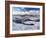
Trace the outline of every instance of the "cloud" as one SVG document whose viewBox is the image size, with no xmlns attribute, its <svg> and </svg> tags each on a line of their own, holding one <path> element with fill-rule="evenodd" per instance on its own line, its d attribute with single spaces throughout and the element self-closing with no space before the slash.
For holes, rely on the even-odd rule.
<svg viewBox="0 0 46 38">
<path fill-rule="evenodd" d="M 31 15 L 39 15 L 40 13 L 40 11 L 35 11 L 32 10 L 23 12 L 22 11 L 20 12 L 16 11 L 16 13 L 14 10 L 13 14 L 15 15 L 19 15 L 17 14 L 22 15 L 26 15 L 24 14 Z"/>
<path fill-rule="evenodd" d="M 39 8 L 26 8 L 22 7 L 24 8 L 20 7 L 16 7 L 14 8 L 13 9 L 13 14 L 18 15 L 18 14 L 21 15 L 27 14 L 28 15 L 39 15 L 40 13 Z"/>
</svg>

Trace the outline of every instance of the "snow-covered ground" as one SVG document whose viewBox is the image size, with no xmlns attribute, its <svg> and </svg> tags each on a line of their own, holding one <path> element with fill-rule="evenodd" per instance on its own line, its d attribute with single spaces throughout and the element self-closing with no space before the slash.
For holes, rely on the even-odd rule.
<svg viewBox="0 0 46 38">
<path fill-rule="evenodd" d="M 40 23 L 38 22 L 35 23 L 34 21 L 34 25 L 27 25 L 16 23 L 13 22 L 13 26 L 12 30 L 15 31 L 19 31 L 30 30 L 39 30 L 40 29 L 39 26 L 40 28 Z"/>
<path fill-rule="evenodd" d="M 31 17 L 31 16 L 24 16 L 22 17 L 22 16 L 15 16 L 13 17 L 13 20 L 16 20 L 16 18 L 22 21 L 22 23 L 12 22 L 12 29 L 13 31 L 24 31 L 24 30 L 39 30 L 40 28 L 39 27 L 40 27 L 40 21 L 39 22 L 35 22 L 35 21 L 29 21 L 29 20 L 26 21 L 23 20 L 30 19 L 30 20 L 36 20 L 39 19 L 40 20 L 40 16 L 37 17 L 37 16 L 36 17 Z M 33 25 L 30 25 L 30 24 L 33 24 Z M 29 24 L 29 25 L 28 24 Z"/>
</svg>

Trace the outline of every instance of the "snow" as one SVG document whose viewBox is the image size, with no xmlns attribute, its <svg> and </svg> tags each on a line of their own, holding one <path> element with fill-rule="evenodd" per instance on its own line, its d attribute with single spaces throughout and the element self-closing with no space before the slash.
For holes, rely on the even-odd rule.
<svg viewBox="0 0 46 38">
<path fill-rule="evenodd" d="M 23 17 L 25 20 L 28 19 L 32 20 L 31 19 L 35 20 L 36 19 L 40 19 L 39 16 L 37 17 L 25 16 L 21 17 L 23 16 L 16 16 L 15 15 L 14 19 L 15 17 L 19 19 L 19 17 L 20 17 L 20 18 L 23 22 L 23 23 L 20 23 L 12 22 L 12 30 L 15 31 L 19 31 L 30 30 L 39 30 L 40 28 L 39 29 L 40 25 L 40 22 L 31 21 L 23 21 Z M 25 25 L 27 24 L 35 24 L 33 25 Z M 23 24 L 24 22 L 25 24 Z M 26 18 L 25 19 L 25 17 L 26 17 Z M 16 20 L 17 19 L 15 19 L 15 20 Z"/>
</svg>

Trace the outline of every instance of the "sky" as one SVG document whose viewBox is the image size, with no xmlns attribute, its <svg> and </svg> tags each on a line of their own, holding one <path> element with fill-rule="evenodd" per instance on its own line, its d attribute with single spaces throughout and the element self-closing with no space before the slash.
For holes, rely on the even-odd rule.
<svg viewBox="0 0 46 38">
<path fill-rule="evenodd" d="M 37 13 L 36 12 L 38 13 L 40 9 L 41 8 L 34 8 L 22 7 L 13 7 L 12 10 L 13 14 L 23 14 L 27 13 L 28 14 L 32 12 L 35 13 L 33 12 Z"/>
</svg>

